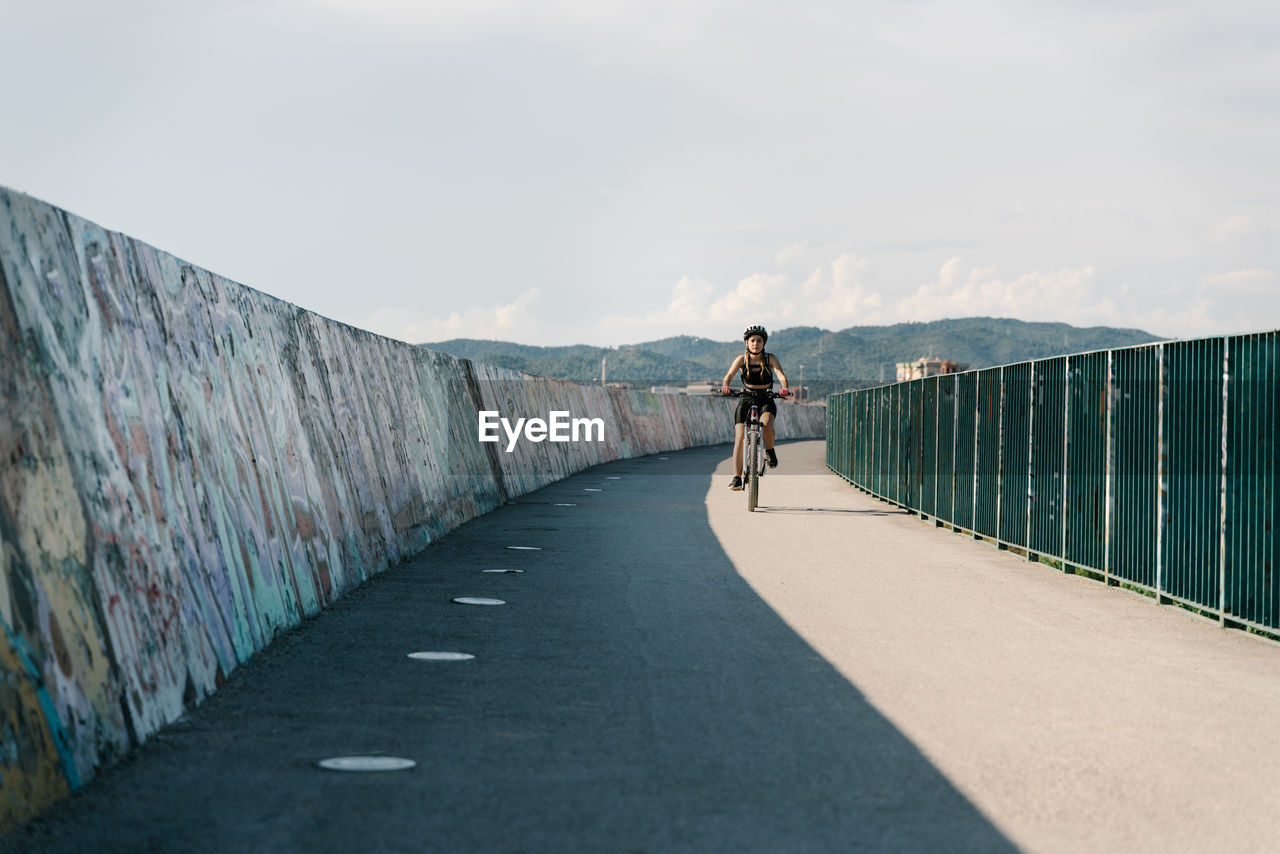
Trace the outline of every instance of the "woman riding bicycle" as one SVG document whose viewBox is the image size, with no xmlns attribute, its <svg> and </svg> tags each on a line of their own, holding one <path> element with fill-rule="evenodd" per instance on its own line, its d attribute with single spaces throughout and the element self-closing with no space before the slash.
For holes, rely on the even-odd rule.
<svg viewBox="0 0 1280 854">
<path fill-rule="evenodd" d="M 776 405 L 768 395 L 776 377 L 782 385 L 778 396 L 785 398 L 790 395 L 785 374 L 776 356 L 763 351 L 769 335 L 764 327 L 756 325 L 746 329 L 743 336 L 747 352 L 735 359 L 722 381 L 721 394 L 731 393 L 729 383 L 734 373 L 741 372 L 744 390 L 735 414 L 734 475 L 729 486 L 735 490 L 742 490 L 743 452 L 745 426 L 751 406 L 756 406 L 760 414 L 768 467 L 776 467 L 778 463 L 773 447 L 775 434 L 773 423 L 776 413 Z"/>
</svg>

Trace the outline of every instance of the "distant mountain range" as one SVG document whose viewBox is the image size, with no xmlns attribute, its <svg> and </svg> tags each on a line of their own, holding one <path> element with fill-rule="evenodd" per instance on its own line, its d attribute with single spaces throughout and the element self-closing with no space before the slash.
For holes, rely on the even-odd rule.
<svg viewBox="0 0 1280 854">
<path fill-rule="evenodd" d="M 1162 339 L 1141 330 L 1104 327 L 1081 328 L 1061 323 L 1034 323 L 1002 318 L 962 318 L 922 323 L 853 327 L 834 332 L 813 327 L 793 327 L 772 332 L 766 349 L 778 356 L 791 384 L 799 385 L 802 363 L 804 380 L 813 397 L 841 390 L 894 381 L 896 364 L 932 355 L 977 368 L 1077 352 L 1137 345 Z M 427 348 L 486 363 L 543 375 L 586 382 L 599 381 L 602 358 L 607 358 L 607 382 L 629 382 L 642 387 L 719 381 L 735 357 L 744 350 L 741 341 L 720 341 L 689 336 L 681 336 L 607 349 L 582 345 L 542 347 L 499 341 L 460 339 L 420 345 Z"/>
</svg>

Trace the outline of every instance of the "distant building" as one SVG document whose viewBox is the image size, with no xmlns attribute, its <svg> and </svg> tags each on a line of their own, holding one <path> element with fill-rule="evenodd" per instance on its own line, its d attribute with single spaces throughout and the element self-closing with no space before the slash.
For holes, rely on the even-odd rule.
<svg viewBox="0 0 1280 854">
<path fill-rule="evenodd" d="M 652 393 L 657 394 L 665 394 L 676 395 L 684 393 L 684 389 L 672 386 L 653 386 L 648 390 Z"/>
<path fill-rule="evenodd" d="M 707 383 L 690 383 L 681 391 L 688 395 L 701 395 L 718 394 L 720 386 Z"/>
<path fill-rule="evenodd" d="M 898 382 L 927 377 L 959 372 L 968 367 L 951 360 L 946 360 L 933 356 L 925 356 L 913 362 L 906 362 L 896 363 L 897 377 Z"/>
</svg>

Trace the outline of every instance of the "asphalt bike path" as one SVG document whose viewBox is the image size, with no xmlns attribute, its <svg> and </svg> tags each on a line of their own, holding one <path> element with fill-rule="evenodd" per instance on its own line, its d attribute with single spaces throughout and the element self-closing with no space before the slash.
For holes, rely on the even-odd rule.
<svg viewBox="0 0 1280 854">
<path fill-rule="evenodd" d="M 835 559 L 828 581 L 857 574 L 856 554 L 809 550 L 815 521 L 843 543 L 855 543 L 870 523 L 895 514 L 861 496 L 821 468 L 821 443 L 779 444 L 784 467 L 762 483 L 763 512 L 747 515 L 743 495 L 726 490 L 728 445 L 605 464 L 530 494 L 456 529 L 410 561 L 370 581 L 236 671 L 214 696 L 40 819 L 0 841 L 0 848 L 37 851 L 809 852 L 907 850 L 1012 851 L 1008 836 L 825 656 L 823 647 L 856 653 L 865 640 L 841 641 L 840 606 L 856 625 L 863 613 L 892 611 L 909 625 L 919 616 L 894 604 L 846 597 L 821 605 L 837 639 L 806 639 L 759 594 L 778 585 L 802 585 L 822 560 Z M 411 770 L 352 774 L 322 769 L 320 759 L 373 753 L 414 760 Z M 408 654 L 423 651 L 473 654 L 464 661 L 420 661 Z M 503 605 L 457 605 L 456 597 L 501 598 Z M 928 684 L 928 672 L 903 672 L 910 683 Z M 799 486 L 806 476 L 824 484 L 820 493 Z M 888 638 L 865 651 L 880 656 Z"/>
</svg>

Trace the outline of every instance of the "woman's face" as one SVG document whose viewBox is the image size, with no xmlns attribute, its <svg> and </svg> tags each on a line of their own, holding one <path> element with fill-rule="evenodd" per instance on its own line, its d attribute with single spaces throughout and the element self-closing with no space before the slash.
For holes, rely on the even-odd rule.
<svg viewBox="0 0 1280 854">
<path fill-rule="evenodd" d="M 753 335 L 748 338 L 746 342 L 748 350 L 754 354 L 760 353 L 763 349 L 765 342 L 763 337 L 759 335 Z"/>
</svg>

